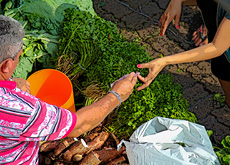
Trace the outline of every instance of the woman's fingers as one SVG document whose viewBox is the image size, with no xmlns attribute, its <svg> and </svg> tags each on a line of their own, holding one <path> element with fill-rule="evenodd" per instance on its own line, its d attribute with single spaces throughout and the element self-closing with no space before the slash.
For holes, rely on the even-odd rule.
<svg viewBox="0 0 230 165">
<path fill-rule="evenodd" d="M 193 37 L 192 40 L 197 47 L 202 41 L 201 37 L 200 39 L 200 34 L 198 33 L 200 33 L 199 29 L 197 30 L 193 33 Z"/>
<path fill-rule="evenodd" d="M 192 40 L 196 46 L 200 46 L 204 45 L 208 43 L 208 37 L 207 39 L 208 32 L 206 27 L 204 26 L 202 26 L 196 30 L 193 34 Z"/>
<path fill-rule="evenodd" d="M 149 73 L 147 77 L 145 77 L 145 78 L 140 75 L 138 75 L 138 77 L 143 83 L 144 84 L 140 86 L 136 89 L 139 91 L 149 86 L 152 81 L 153 81 L 154 77 L 151 77 L 153 76 Z"/>
<path fill-rule="evenodd" d="M 161 24 L 160 27 L 161 25 L 160 31 L 160 35 L 164 35 L 165 32 L 169 24 L 169 13 L 165 13 L 167 14 L 164 14 L 164 16 L 161 22 Z"/>
<path fill-rule="evenodd" d="M 197 37 L 194 42 L 195 44 L 195 46 L 199 46 L 199 45 L 202 41 L 202 39 L 198 37 Z"/>
<path fill-rule="evenodd" d="M 138 77 L 144 84 L 140 87 L 137 89 L 139 90 L 143 89 L 149 85 L 155 78 L 158 74 L 164 67 L 167 64 L 165 59 L 163 58 L 159 58 L 157 59 L 150 61 L 152 62 L 142 64 L 138 64 L 137 67 L 140 68 L 149 68 L 149 72 L 147 76 L 146 78 L 145 76 L 145 78 L 140 75 L 138 75 Z"/>
<path fill-rule="evenodd" d="M 139 91 L 149 86 L 148 84 L 144 84 L 140 86 L 137 88 L 137 91 Z"/>
<path fill-rule="evenodd" d="M 140 75 L 138 75 L 139 81 L 140 79 L 143 83 L 143 85 L 139 86 L 137 89 L 137 91 L 139 91 L 147 87 L 148 86 L 145 80 L 145 78 Z"/>
<path fill-rule="evenodd" d="M 143 77 L 140 75 L 138 75 L 139 80 L 143 82 L 143 83 L 144 84 L 137 88 L 138 92 L 139 91 L 149 86 L 149 85 L 153 80 L 154 78 L 152 74 L 150 72 L 147 77 Z"/>
<path fill-rule="evenodd" d="M 159 26 L 162 26 L 165 21 L 166 17 L 166 16 L 165 12 L 161 17 L 159 21 Z"/>
<path fill-rule="evenodd" d="M 178 30 L 180 28 L 179 23 L 180 19 L 180 15 L 176 15 L 175 18 L 175 26 Z"/>
<path fill-rule="evenodd" d="M 152 63 L 150 61 L 149 63 L 145 63 L 139 64 L 136 66 L 139 68 L 151 68 L 152 67 Z"/>
<path fill-rule="evenodd" d="M 145 78 L 143 76 L 139 75 L 136 77 L 139 77 L 137 78 L 143 82 L 145 82 Z"/>
</svg>

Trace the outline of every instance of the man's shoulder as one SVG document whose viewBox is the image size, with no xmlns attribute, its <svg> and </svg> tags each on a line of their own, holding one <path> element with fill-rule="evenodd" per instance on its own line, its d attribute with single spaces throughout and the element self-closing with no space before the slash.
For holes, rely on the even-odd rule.
<svg viewBox="0 0 230 165">
<path fill-rule="evenodd" d="M 25 111 L 32 112 L 37 105 L 37 103 L 38 99 L 34 96 L 28 93 L 23 91 L 18 88 L 10 89 L 5 87 L 1 87 L 0 85 L 0 106 L 3 107 L 19 110 Z"/>
</svg>

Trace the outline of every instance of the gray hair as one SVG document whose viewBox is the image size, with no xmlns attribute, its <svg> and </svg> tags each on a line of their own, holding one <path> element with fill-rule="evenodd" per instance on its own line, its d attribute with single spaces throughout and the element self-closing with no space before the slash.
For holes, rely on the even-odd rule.
<svg viewBox="0 0 230 165">
<path fill-rule="evenodd" d="M 16 20 L 12 18 L 2 15 L 0 15 L 0 63 L 9 58 L 10 58 L 14 59 L 22 48 L 23 40 L 23 38 L 25 34 L 25 32 L 21 24 Z"/>
</svg>

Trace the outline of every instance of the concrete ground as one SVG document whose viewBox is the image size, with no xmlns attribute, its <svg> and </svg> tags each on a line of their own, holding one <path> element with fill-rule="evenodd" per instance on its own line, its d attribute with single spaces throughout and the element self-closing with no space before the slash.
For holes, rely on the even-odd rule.
<svg viewBox="0 0 230 165">
<path fill-rule="evenodd" d="M 93 0 L 95 10 L 98 15 L 106 20 L 116 23 L 118 27 L 126 38 L 131 41 L 138 41 L 139 44 L 144 46 L 150 55 L 154 57 L 166 56 L 194 48 L 194 46 L 191 41 L 192 34 L 202 23 L 201 16 L 199 10 L 196 6 L 183 6 L 180 22 L 180 28 L 178 31 L 171 23 L 164 36 L 160 36 L 160 30 L 158 24 L 158 20 L 166 8 L 169 0 L 110 0 Z M 170 65 L 164 68 L 164 70 L 173 74 L 176 82 L 183 86 L 184 96 L 189 102 L 190 106 L 189 110 L 195 114 L 198 120 L 198 123 L 204 125 L 207 130 L 213 130 L 213 134 L 210 138 L 214 146 L 220 146 L 222 140 L 226 135 L 230 135 L 230 109 L 222 102 L 224 95 L 217 78 L 211 73 L 210 64 L 210 60 L 206 61 L 196 62 L 191 63 L 174 65 Z"/>
</svg>

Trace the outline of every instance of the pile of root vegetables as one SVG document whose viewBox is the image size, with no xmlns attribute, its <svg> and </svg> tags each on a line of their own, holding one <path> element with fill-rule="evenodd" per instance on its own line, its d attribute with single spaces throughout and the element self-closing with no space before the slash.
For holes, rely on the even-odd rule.
<svg viewBox="0 0 230 165">
<path fill-rule="evenodd" d="M 96 165 L 101 164 L 112 165 L 116 165 L 120 164 L 127 165 L 128 161 L 124 145 L 118 152 L 117 148 L 117 144 L 119 144 L 119 140 L 115 136 L 114 134 L 103 131 L 100 127 L 98 127 L 86 135 L 81 138 L 77 138 L 67 137 L 61 140 L 49 141 L 44 142 L 40 144 L 39 163 L 41 165 L 72 165 L 76 164 L 83 165 Z"/>
</svg>

